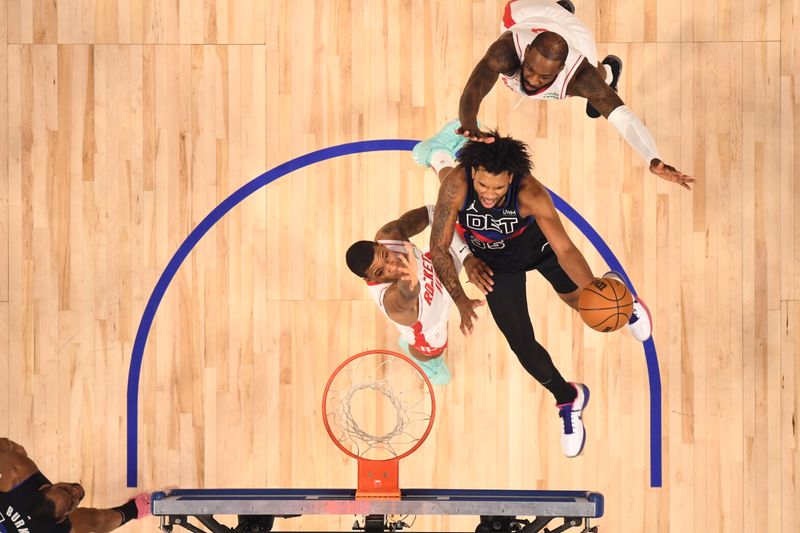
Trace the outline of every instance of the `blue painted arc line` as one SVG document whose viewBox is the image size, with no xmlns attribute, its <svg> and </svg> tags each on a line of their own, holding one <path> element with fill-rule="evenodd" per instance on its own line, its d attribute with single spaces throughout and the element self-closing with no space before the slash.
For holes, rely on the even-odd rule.
<svg viewBox="0 0 800 533">
<path fill-rule="evenodd" d="M 127 394 L 127 487 L 137 487 L 138 457 L 138 396 L 141 368 L 145 347 L 156 312 L 168 287 L 184 260 L 199 241 L 214 225 L 234 207 L 256 191 L 282 176 L 310 165 L 330 159 L 346 155 L 376 151 L 410 151 L 418 141 L 414 140 L 390 139 L 384 140 L 363 141 L 334 146 L 309 153 L 286 162 L 264 173 L 242 186 L 219 204 L 195 227 L 183 242 L 168 263 L 158 280 L 144 310 L 134 342 L 129 370 Z"/>
<path fill-rule="evenodd" d="M 662 487 L 661 408 L 661 381 L 656 348 L 652 336 L 643 343 L 643 345 L 648 373 L 650 402 L 650 480 L 651 487 Z M 637 295 L 634 285 L 617 258 L 605 241 L 580 213 L 555 193 L 549 190 L 557 209 L 576 225 L 598 251 L 611 269 L 620 273 L 633 294 Z"/>
<path fill-rule="evenodd" d="M 185 259 L 204 235 L 227 213 L 246 198 L 261 188 L 285 175 L 310 165 L 341 156 L 378 151 L 410 151 L 418 141 L 403 139 L 384 139 L 378 140 L 352 142 L 322 149 L 298 157 L 271 169 L 242 186 L 219 204 L 191 231 L 170 260 L 158 280 L 145 307 L 133 346 L 129 371 L 127 393 L 127 487 L 138 486 L 138 397 L 141 368 L 147 339 L 158 308 L 169 285 Z M 651 487 L 661 487 L 661 454 L 660 377 L 655 346 L 650 338 L 644 345 L 650 384 L 651 418 Z M 606 243 L 584 218 L 561 198 L 551 191 L 555 206 L 579 228 L 595 247 L 611 268 L 622 273 L 632 292 L 636 292 L 622 266 Z"/>
</svg>

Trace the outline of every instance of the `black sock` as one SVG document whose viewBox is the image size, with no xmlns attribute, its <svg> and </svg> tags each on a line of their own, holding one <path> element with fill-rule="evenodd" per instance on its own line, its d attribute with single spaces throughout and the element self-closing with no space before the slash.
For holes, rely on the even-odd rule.
<svg viewBox="0 0 800 533">
<path fill-rule="evenodd" d="M 129 521 L 138 518 L 138 512 L 135 499 L 133 499 L 120 506 L 111 509 L 120 513 L 122 517 L 121 525 L 123 525 Z"/>
<path fill-rule="evenodd" d="M 572 403 L 577 396 L 577 392 L 574 386 L 564 380 L 564 379 L 558 371 L 547 382 L 541 384 L 546 388 L 554 395 L 557 405 Z"/>
</svg>

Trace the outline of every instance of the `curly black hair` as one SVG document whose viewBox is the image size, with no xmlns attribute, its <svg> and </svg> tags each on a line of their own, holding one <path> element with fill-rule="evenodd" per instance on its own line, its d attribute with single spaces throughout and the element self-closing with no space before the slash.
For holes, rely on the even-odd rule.
<svg viewBox="0 0 800 533">
<path fill-rule="evenodd" d="M 533 166 L 527 145 L 521 141 L 507 136 L 503 137 L 495 130 L 484 134 L 495 138 L 494 142 L 490 143 L 471 141 L 467 142 L 457 154 L 457 161 L 464 166 L 476 170 L 481 168 L 493 174 L 500 174 L 506 171 L 514 177 L 520 177 L 531 172 Z"/>
</svg>

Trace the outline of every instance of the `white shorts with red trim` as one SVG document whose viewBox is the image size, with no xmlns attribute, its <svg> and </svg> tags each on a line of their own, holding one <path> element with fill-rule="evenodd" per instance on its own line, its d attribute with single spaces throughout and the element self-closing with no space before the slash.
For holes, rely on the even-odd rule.
<svg viewBox="0 0 800 533">
<path fill-rule="evenodd" d="M 425 327 L 419 321 L 410 327 L 395 323 L 402 336 L 408 343 L 412 347 L 421 354 L 429 356 L 436 356 L 441 354 L 447 347 L 448 328 L 448 315 L 444 315 L 444 319 L 435 324 Z"/>
</svg>

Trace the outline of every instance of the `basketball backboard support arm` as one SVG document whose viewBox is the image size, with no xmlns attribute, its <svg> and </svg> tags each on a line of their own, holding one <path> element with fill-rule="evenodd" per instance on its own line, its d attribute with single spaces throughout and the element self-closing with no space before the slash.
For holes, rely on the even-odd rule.
<svg viewBox="0 0 800 533">
<path fill-rule="evenodd" d="M 368 532 L 395 531 L 407 526 L 400 519 L 393 522 L 390 516 L 423 515 L 471 515 L 481 517 L 476 531 L 537 533 L 555 518 L 564 518 L 564 523 L 550 532 L 557 533 L 581 526 L 583 532 L 596 531 L 596 527 L 590 529 L 589 520 L 603 516 L 603 496 L 599 493 L 579 491 L 467 490 L 403 489 L 399 499 L 357 499 L 355 489 L 177 489 L 169 492 L 155 492 L 152 496 L 151 510 L 153 515 L 161 517 L 162 530 L 170 532 L 175 524 L 195 533 L 261 533 L 271 530 L 275 517 L 294 517 L 308 514 L 359 515 L 366 517 L 361 525 L 357 522 L 353 529 Z M 216 521 L 213 515 L 234 515 L 239 517 L 239 527 L 230 528 Z M 206 530 L 190 524 L 187 517 L 197 517 Z M 532 521 L 516 517 L 535 517 Z"/>
</svg>

